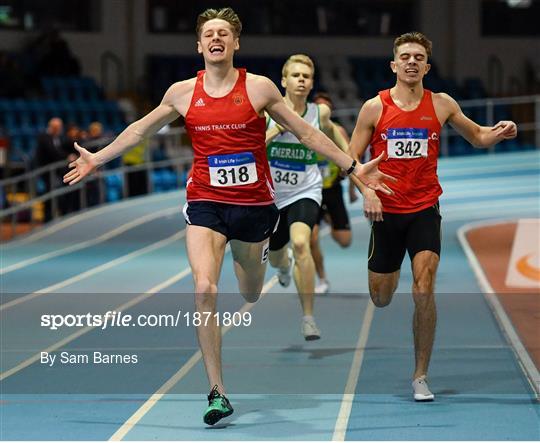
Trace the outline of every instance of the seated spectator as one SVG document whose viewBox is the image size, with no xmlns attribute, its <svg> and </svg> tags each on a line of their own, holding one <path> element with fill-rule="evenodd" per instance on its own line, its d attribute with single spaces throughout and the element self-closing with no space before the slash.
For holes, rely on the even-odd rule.
<svg viewBox="0 0 540 443">
<path fill-rule="evenodd" d="M 90 123 L 88 130 L 88 140 L 98 140 L 98 139 L 103 137 L 103 125 L 99 122 L 94 122 Z"/>
<path fill-rule="evenodd" d="M 86 133 L 80 129 L 80 127 L 73 123 L 69 124 L 66 131 L 66 135 L 70 143 L 79 142 L 84 139 L 86 138 Z"/>
<path fill-rule="evenodd" d="M 63 123 L 62 119 L 55 117 L 48 122 L 48 126 L 46 132 L 38 136 L 38 141 L 36 153 L 36 161 L 38 167 L 49 165 L 60 161 L 65 160 L 66 164 L 66 168 L 60 168 L 52 174 L 46 173 L 42 175 L 46 193 L 60 186 L 62 182 L 62 177 L 67 169 L 67 163 L 76 159 L 72 144 L 63 132 Z M 73 197 L 61 196 L 63 197 L 58 199 L 60 213 L 64 214 L 73 210 Z M 45 222 L 50 221 L 53 217 L 51 199 L 45 202 Z"/>
<path fill-rule="evenodd" d="M 84 147 L 95 153 L 108 144 L 108 140 L 104 138 L 103 125 L 99 122 L 95 121 L 89 124 L 87 135 L 84 141 Z M 101 195 L 102 189 L 100 186 L 99 181 L 103 179 L 98 174 L 95 179 L 88 180 L 85 186 L 86 186 L 87 206 L 90 207 L 100 204 L 103 200 L 104 196 Z"/>
<path fill-rule="evenodd" d="M 128 190 L 128 197 L 136 196 L 146 194 L 148 191 L 148 186 L 147 171 L 144 169 L 127 172 Z M 123 163 L 127 166 L 138 166 L 143 164 L 146 162 L 146 158 L 149 142 L 148 140 L 144 140 L 122 156 Z"/>
</svg>

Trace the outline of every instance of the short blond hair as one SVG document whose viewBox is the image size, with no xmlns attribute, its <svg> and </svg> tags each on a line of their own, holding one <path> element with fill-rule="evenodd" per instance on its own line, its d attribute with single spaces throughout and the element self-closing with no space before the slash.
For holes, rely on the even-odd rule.
<svg viewBox="0 0 540 443">
<path fill-rule="evenodd" d="M 394 40 L 394 44 L 393 51 L 394 55 L 397 53 L 398 47 L 406 43 L 416 43 L 424 47 L 426 51 L 428 57 L 431 57 L 432 51 L 432 42 L 423 34 L 419 32 L 410 32 L 401 35 Z"/>
<path fill-rule="evenodd" d="M 287 60 L 283 66 L 282 71 L 282 77 L 287 77 L 289 64 L 297 63 L 301 63 L 306 65 L 311 68 L 313 76 L 315 72 L 315 67 L 313 61 L 309 56 L 302 54 L 296 54 L 290 56 Z"/>
<path fill-rule="evenodd" d="M 231 25 L 235 39 L 239 37 L 242 29 L 242 24 L 238 16 L 232 8 L 226 7 L 227 8 L 215 9 L 207 9 L 199 15 L 197 19 L 196 32 L 198 38 L 200 38 L 201 31 L 204 24 L 208 21 L 215 19 L 219 19 L 223 20 L 227 22 Z"/>
</svg>

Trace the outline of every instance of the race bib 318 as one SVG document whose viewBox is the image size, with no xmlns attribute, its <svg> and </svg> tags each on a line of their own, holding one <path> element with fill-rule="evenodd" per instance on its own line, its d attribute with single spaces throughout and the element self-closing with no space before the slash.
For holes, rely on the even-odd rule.
<svg viewBox="0 0 540 443">
<path fill-rule="evenodd" d="M 210 156 L 208 158 L 209 172 L 211 185 L 217 187 L 240 186 L 257 182 L 257 173 L 254 155 L 250 152 L 243 153 L 222 155 Z"/>
</svg>

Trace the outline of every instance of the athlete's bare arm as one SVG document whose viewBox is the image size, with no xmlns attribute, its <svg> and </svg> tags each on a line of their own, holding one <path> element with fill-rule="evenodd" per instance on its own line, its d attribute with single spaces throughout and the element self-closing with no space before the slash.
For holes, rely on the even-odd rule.
<svg viewBox="0 0 540 443">
<path fill-rule="evenodd" d="M 356 125 L 353 131 L 350 143 L 350 152 L 353 157 L 360 160 L 362 157 L 369 144 L 374 131 L 382 112 L 382 102 L 378 96 L 366 101 L 361 108 L 357 120 Z"/>
<path fill-rule="evenodd" d="M 349 153 L 349 141 L 348 135 L 343 127 L 338 125 L 331 120 L 331 108 L 325 104 L 318 104 L 321 128 L 326 135 L 344 152 Z M 349 181 L 348 191 L 349 195 L 349 199 L 351 203 L 355 202 L 358 198 L 356 191 L 356 185 L 352 177 Z"/>
<path fill-rule="evenodd" d="M 335 123 L 331 121 L 331 111 L 330 107 L 325 104 L 318 104 L 321 129 L 343 152 L 347 153 L 349 152 L 349 148 L 347 140 L 345 139 L 339 129 Z"/>
<path fill-rule="evenodd" d="M 96 153 L 91 153 L 76 143 L 74 145 L 80 155 L 78 159 L 69 164 L 70 170 L 64 177 L 64 183 L 71 185 L 75 184 L 91 173 L 97 168 L 138 144 L 145 138 L 155 134 L 160 128 L 176 119 L 180 115 L 184 115 L 188 110 L 195 83 L 195 78 L 181 82 L 175 83 L 168 89 L 159 105 L 147 115 L 131 124 L 118 135 L 116 139 L 107 146 Z"/>
<path fill-rule="evenodd" d="M 275 138 L 280 135 L 287 131 L 279 124 L 277 124 L 272 127 L 267 129 L 266 132 L 266 137 L 265 141 L 267 146 L 274 138 Z M 268 114 L 267 116 L 267 123 L 270 118 Z"/>
<path fill-rule="evenodd" d="M 487 148 L 503 140 L 508 139 L 515 138 L 517 134 L 516 124 L 511 121 L 501 121 L 492 127 L 484 126 L 479 125 L 464 115 L 458 103 L 451 97 L 447 94 L 443 93 L 433 94 L 433 101 L 436 113 L 442 125 L 447 121 L 470 143 L 475 147 L 482 148 Z"/>
<path fill-rule="evenodd" d="M 350 152 L 353 157 L 360 160 L 364 154 L 371 140 L 374 131 L 382 113 L 382 102 L 378 96 L 366 101 L 359 112 L 356 125 L 351 138 L 350 147 Z M 364 214 L 370 221 L 383 221 L 382 213 L 383 209 L 381 201 L 373 190 L 359 183 L 355 183 L 362 193 L 364 200 Z"/>
<path fill-rule="evenodd" d="M 352 158 L 335 146 L 329 138 L 309 124 L 288 107 L 275 84 L 264 76 L 248 76 L 246 86 L 252 105 L 260 112 L 264 110 L 279 124 L 294 134 L 302 144 L 328 158 L 341 168 L 346 170 L 351 166 Z M 395 181 L 394 178 L 380 172 L 376 166 L 384 157 L 382 156 L 364 165 L 357 165 L 353 174 L 362 182 L 369 187 L 390 194 L 393 192 L 385 185 L 383 181 Z"/>
</svg>

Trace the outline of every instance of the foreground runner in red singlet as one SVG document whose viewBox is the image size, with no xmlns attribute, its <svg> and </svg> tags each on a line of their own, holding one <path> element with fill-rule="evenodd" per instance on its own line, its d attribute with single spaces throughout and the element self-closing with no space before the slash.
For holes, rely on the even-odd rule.
<svg viewBox="0 0 540 443">
<path fill-rule="evenodd" d="M 438 198 L 442 192 L 437 175 L 440 129 L 447 121 L 475 147 L 489 147 L 502 140 L 517 136 L 516 124 L 510 121 L 502 121 L 491 127 L 480 126 L 465 116 L 454 99 L 443 93 L 433 93 L 423 88 L 422 79 L 428 73 L 432 44 L 422 33 L 412 32 L 398 37 L 394 43 L 394 59 L 390 65 L 397 78 L 396 85 L 391 89 L 380 92 L 378 96 L 367 101 L 360 110 L 356 126 L 351 139 L 351 154 L 360 159 L 369 144 L 373 158 L 385 151 L 389 160 L 380 165 L 380 170 L 399 178 L 398 184 L 392 186 L 394 195 L 387 195 L 367 189 L 363 190 L 365 216 L 373 222 L 368 261 L 370 294 L 375 306 L 383 307 L 389 304 L 398 285 L 401 264 L 407 250 L 412 263 L 413 281 L 412 293 L 415 305 L 413 324 L 415 355 L 415 368 L 412 385 L 415 401 L 427 401 L 435 399 L 427 386 L 426 377 L 435 334 L 436 314 L 434 294 L 435 276 L 439 262 L 440 246 L 440 216 Z"/>
<path fill-rule="evenodd" d="M 183 210 L 187 222 L 186 245 L 195 285 L 195 302 L 198 313 L 211 313 L 208 321 L 196 329 L 210 385 L 209 405 L 203 417 L 204 422 L 211 425 L 234 412 L 226 397 L 222 379 L 221 354 L 221 329 L 215 318 L 218 280 L 227 242 L 230 241 L 240 292 L 248 302 L 256 302 L 262 289 L 268 254 L 268 240 L 278 220 L 265 143 L 265 111 L 284 128 L 292 133 L 308 147 L 328 157 L 357 180 L 374 189 L 392 193 L 382 181 L 394 179 L 378 171 L 377 166 L 383 157 L 362 166 L 336 146 L 321 132 L 315 129 L 287 107 L 277 87 L 266 77 L 249 74 L 233 67 L 233 55 L 239 48 L 239 37 L 242 25 L 238 17 L 230 7 L 217 10 L 209 9 L 199 15 L 197 23 L 198 52 L 204 56 L 205 68 L 194 78 L 173 84 L 166 93 L 160 105 L 147 115 L 129 126 L 108 146 L 94 154 L 76 144 L 80 157 L 70 164 L 71 171 L 64 176 L 64 183 L 75 184 L 106 162 L 118 156 L 181 115 L 185 117 L 187 130 L 192 139 L 194 154 L 192 173 L 187 184 L 187 204 Z"/>
</svg>

